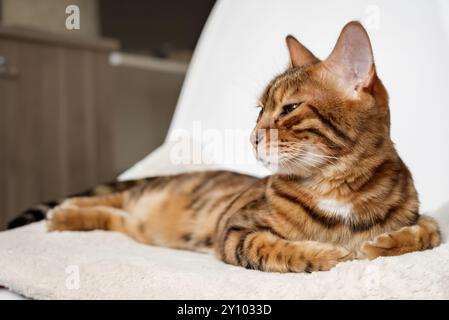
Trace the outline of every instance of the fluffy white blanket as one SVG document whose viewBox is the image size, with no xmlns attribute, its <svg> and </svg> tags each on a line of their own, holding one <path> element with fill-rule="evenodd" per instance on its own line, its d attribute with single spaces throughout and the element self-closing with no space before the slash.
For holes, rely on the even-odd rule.
<svg viewBox="0 0 449 320">
<path fill-rule="evenodd" d="M 85 232 L 63 232 L 47 233 L 43 222 L 0 233 L 0 284 L 27 297 L 39 299 L 365 299 L 396 299 L 400 298 L 421 299 L 449 299 L 449 244 L 445 243 L 432 250 L 407 254 L 399 257 L 379 258 L 373 261 L 353 261 L 340 264 L 330 271 L 307 274 L 287 274 L 265 273 L 227 265 L 217 260 L 211 255 L 141 245 L 121 234 L 101 231 Z M 123 177 L 130 178 L 146 174 L 174 172 L 156 164 L 166 163 L 164 153 L 158 152 L 138 164 Z M 449 232 L 448 206 L 432 214 L 440 221 L 444 235 Z"/>
<path fill-rule="evenodd" d="M 434 298 L 449 299 L 449 245 L 445 244 L 433 250 L 389 258 L 380 258 L 373 261 L 357 261 L 342 263 L 330 271 L 307 274 L 281 274 L 253 271 L 224 264 L 217 260 L 211 255 L 141 245 L 118 233 L 98 231 L 90 232 L 68 232 L 46 233 L 43 222 L 0 234 L 0 284 L 27 297 L 39 299 L 263 299 L 334 299 L 357 298 L 383 299 L 390 298 Z"/>
</svg>

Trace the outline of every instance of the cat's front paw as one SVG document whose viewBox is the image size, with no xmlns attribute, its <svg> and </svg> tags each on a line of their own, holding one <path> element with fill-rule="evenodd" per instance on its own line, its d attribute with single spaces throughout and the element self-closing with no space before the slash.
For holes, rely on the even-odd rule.
<svg viewBox="0 0 449 320">
<path fill-rule="evenodd" d="M 372 260 L 378 257 L 383 256 L 391 256 L 398 255 L 398 244 L 393 234 L 389 233 L 385 233 L 378 236 L 372 241 L 368 241 L 363 244 L 361 248 L 362 253 L 367 259 Z"/>
<path fill-rule="evenodd" d="M 354 255 L 353 252 L 345 248 L 341 247 L 336 247 L 338 248 L 333 248 L 328 254 L 329 259 L 327 264 L 323 265 L 326 266 L 325 270 L 329 270 L 330 269 L 339 263 L 352 260 L 354 259 Z"/>
<path fill-rule="evenodd" d="M 310 260 L 312 268 L 308 271 L 327 271 L 333 268 L 339 263 L 352 260 L 354 257 L 353 252 L 343 247 L 330 245 L 328 247 L 320 248 L 319 252 L 314 254 Z"/>
</svg>

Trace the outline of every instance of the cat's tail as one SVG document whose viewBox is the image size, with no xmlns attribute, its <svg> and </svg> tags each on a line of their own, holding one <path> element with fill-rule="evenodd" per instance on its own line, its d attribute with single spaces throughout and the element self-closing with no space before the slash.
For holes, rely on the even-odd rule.
<svg viewBox="0 0 449 320">
<path fill-rule="evenodd" d="M 98 185 L 95 187 L 86 191 L 73 194 L 58 200 L 45 202 L 31 207 L 22 212 L 15 218 L 10 221 L 7 226 L 7 229 L 11 229 L 19 227 L 46 219 L 48 211 L 57 206 L 67 199 L 75 197 L 96 196 L 106 195 L 127 190 L 141 183 L 148 179 L 138 179 L 140 180 L 115 181 Z"/>
<path fill-rule="evenodd" d="M 54 207 L 59 204 L 59 201 L 51 201 L 49 202 L 43 203 L 29 208 L 24 211 L 10 221 L 7 226 L 7 229 L 11 229 L 19 227 L 35 222 L 45 219 L 48 211 Z"/>
</svg>

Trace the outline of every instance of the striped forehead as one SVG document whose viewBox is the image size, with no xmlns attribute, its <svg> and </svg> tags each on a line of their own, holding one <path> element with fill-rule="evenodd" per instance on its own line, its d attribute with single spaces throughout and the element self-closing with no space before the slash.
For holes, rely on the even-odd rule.
<svg viewBox="0 0 449 320">
<path fill-rule="evenodd" d="M 299 88 L 304 78 L 304 73 L 302 68 L 293 68 L 286 71 L 286 72 L 278 76 L 272 80 L 266 88 L 261 98 L 260 97 L 260 102 L 264 107 L 269 108 L 274 108 L 279 102 L 283 100 L 288 93 L 291 93 L 291 89 L 299 90 Z"/>
</svg>

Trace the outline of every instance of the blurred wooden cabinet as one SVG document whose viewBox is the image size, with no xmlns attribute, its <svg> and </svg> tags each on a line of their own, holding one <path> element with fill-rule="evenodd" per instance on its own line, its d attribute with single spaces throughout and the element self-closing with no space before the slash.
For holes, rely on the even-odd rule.
<svg viewBox="0 0 449 320">
<path fill-rule="evenodd" d="M 5 227 L 7 221 L 29 206 L 44 200 L 52 200 L 69 193 L 76 192 L 102 181 L 111 179 L 115 176 L 113 147 L 114 143 L 113 113 L 112 70 L 108 60 L 109 53 L 119 47 L 115 40 L 92 40 L 70 37 L 23 29 L 0 27 L 0 230 Z"/>
</svg>

